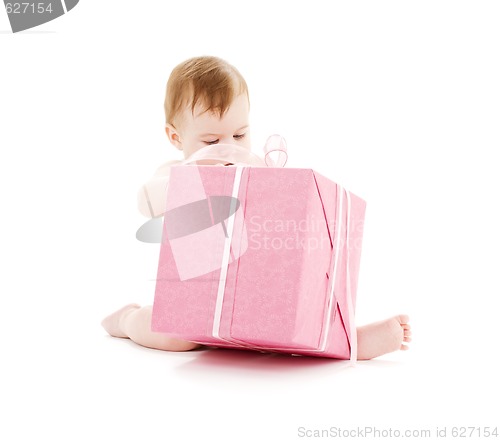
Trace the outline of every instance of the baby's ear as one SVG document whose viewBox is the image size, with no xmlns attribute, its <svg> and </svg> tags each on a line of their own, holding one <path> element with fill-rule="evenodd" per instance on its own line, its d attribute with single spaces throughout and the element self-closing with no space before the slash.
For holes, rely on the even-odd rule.
<svg viewBox="0 0 500 441">
<path fill-rule="evenodd" d="M 165 126 L 165 129 L 167 136 L 172 144 L 173 145 L 180 150 L 182 150 L 182 145 L 181 140 L 179 134 L 173 125 L 167 123 Z"/>
</svg>

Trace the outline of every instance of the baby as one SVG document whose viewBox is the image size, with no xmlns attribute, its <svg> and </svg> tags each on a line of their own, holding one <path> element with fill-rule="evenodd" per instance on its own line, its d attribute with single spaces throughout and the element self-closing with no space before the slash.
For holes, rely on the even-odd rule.
<svg viewBox="0 0 500 441">
<path fill-rule="evenodd" d="M 219 144 L 235 144 L 250 150 L 249 115 L 249 95 L 245 80 L 235 68 L 223 60 L 215 57 L 196 57 L 179 64 L 172 72 L 168 81 L 165 100 L 166 134 L 172 144 L 182 151 L 185 159 L 198 150 L 208 145 Z M 189 351 L 202 345 L 176 339 L 164 334 L 151 331 L 152 306 L 142 306 L 130 303 L 104 319 L 101 324 L 109 334 L 115 337 L 128 338 L 140 345 L 151 348 L 172 351 Z M 399 315 L 389 319 L 364 326 L 357 329 L 358 346 L 358 359 L 363 360 L 370 359 L 393 351 L 409 349 L 403 342 L 409 342 L 411 334 L 408 315 Z M 171 166 L 181 161 L 172 161 L 160 167 L 150 181 L 140 189 L 138 196 L 138 204 L 140 212 L 149 218 L 162 215 L 166 208 L 166 189 Z"/>
</svg>

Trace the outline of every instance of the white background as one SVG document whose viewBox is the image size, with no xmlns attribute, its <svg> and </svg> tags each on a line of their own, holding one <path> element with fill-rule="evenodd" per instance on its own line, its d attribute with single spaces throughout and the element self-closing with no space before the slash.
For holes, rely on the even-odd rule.
<svg viewBox="0 0 500 441">
<path fill-rule="evenodd" d="M 6 14 L 0 10 L 0 61 L 1 331 L 0 400 L 2 408 L 0 439 L 101 440 L 268 439 L 299 440 L 299 428 L 315 429 L 371 427 L 402 430 L 447 428 L 448 439 L 454 426 L 500 426 L 498 367 L 499 226 L 500 8 L 498 2 L 428 1 L 284 2 L 83 0 L 64 17 L 22 33 L 12 35 Z M 288 140 L 291 167 L 311 167 L 367 200 L 368 205 L 358 296 L 357 322 L 363 324 L 402 312 L 410 314 L 415 336 L 410 351 L 391 354 L 351 368 L 343 361 L 280 357 L 224 350 L 183 353 L 154 352 L 106 335 L 99 323 L 103 317 L 126 302 L 152 303 L 159 247 L 137 242 L 134 233 L 145 220 L 136 209 L 136 192 L 162 162 L 180 157 L 163 134 L 163 93 L 170 69 L 188 57 L 205 54 L 217 55 L 236 65 L 248 81 L 251 97 L 254 151 L 258 153 L 268 135 L 279 132 Z"/>
</svg>

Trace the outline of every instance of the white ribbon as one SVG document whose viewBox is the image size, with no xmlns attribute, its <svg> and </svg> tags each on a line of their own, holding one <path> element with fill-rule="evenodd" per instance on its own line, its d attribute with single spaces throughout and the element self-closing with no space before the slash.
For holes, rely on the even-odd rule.
<svg viewBox="0 0 500 441">
<path fill-rule="evenodd" d="M 350 364 L 355 365 L 357 358 L 357 331 L 355 323 L 355 314 L 353 298 L 352 299 L 351 283 L 349 267 L 349 262 L 350 246 L 349 242 L 350 226 L 350 216 L 351 204 L 350 193 L 346 190 L 347 204 L 347 215 L 346 238 L 346 251 L 347 255 L 346 268 L 346 280 L 347 302 L 350 332 L 350 344 L 351 348 L 350 359 Z"/>
<path fill-rule="evenodd" d="M 228 219 L 227 224 L 227 237 L 225 238 L 219 282 L 216 301 L 212 333 L 214 337 L 224 340 L 219 334 L 225 288 L 225 287 L 230 255 L 230 249 L 234 226 L 234 221 L 236 214 L 235 208 L 240 186 L 242 172 L 244 167 L 240 166 L 236 166 L 230 210 L 231 215 Z"/>
<path fill-rule="evenodd" d="M 326 343 L 330 328 L 331 312 L 333 305 L 335 283 L 337 278 L 338 258 L 340 251 L 340 237 L 343 215 L 342 217 L 343 203 L 343 187 L 337 184 L 337 211 L 336 209 L 337 218 L 335 223 L 336 233 L 336 238 L 334 239 L 335 249 L 335 256 L 333 266 L 330 271 L 331 283 L 331 287 L 329 297 L 325 331 L 323 335 L 322 341 L 318 350 L 320 352 L 324 352 L 326 348 Z"/>
<path fill-rule="evenodd" d="M 340 234 L 342 229 L 343 215 L 343 194 L 345 190 L 347 205 L 347 211 L 346 216 L 347 220 L 346 229 L 346 292 L 349 324 L 350 362 L 353 366 L 357 359 L 357 332 L 355 324 L 354 305 L 352 295 L 349 266 L 350 262 L 350 246 L 349 242 L 350 226 L 351 203 L 350 192 L 337 184 L 337 194 L 341 194 L 337 199 L 337 213 L 335 226 L 337 235 L 334 240 L 335 246 L 335 255 L 333 264 L 330 271 L 331 285 L 328 301 L 328 307 L 325 320 L 326 321 L 325 330 L 322 336 L 320 347 L 316 350 L 312 350 L 307 352 L 324 352 L 326 349 L 326 345 L 330 329 L 330 325 L 335 295 L 335 285 L 337 277 L 338 259 L 340 248 Z"/>
</svg>

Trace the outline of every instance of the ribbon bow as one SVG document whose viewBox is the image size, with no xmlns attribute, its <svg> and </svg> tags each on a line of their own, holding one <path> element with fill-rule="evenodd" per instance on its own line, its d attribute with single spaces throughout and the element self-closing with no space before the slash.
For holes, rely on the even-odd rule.
<svg viewBox="0 0 500 441">
<path fill-rule="evenodd" d="M 196 151 L 178 165 L 188 165 L 196 162 L 199 165 L 229 165 L 243 165 L 269 167 L 284 167 L 288 159 L 286 143 L 285 139 L 279 135 L 272 135 L 267 140 L 263 148 L 264 154 L 263 158 L 255 154 L 248 149 L 237 145 L 227 144 L 220 144 L 210 145 Z"/>
</svg>

